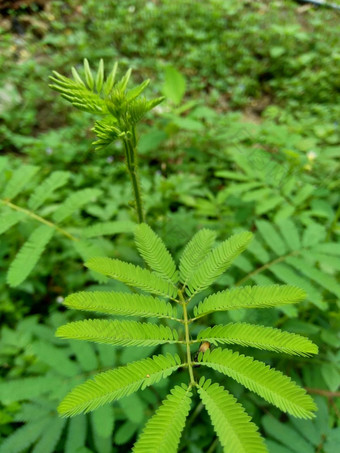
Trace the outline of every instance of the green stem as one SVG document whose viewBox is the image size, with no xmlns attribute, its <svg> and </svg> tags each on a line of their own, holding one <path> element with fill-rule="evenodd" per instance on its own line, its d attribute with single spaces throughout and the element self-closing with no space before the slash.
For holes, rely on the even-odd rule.
<svg viewBox="0 0 340 453">
<path fill-rule="evenodd" d="M 138 173 L 138 168 L 137 155 L 135 130 L 133 128 L 132 134 L 132 138 L 124 138 L 123 141 L 125 149 L 127 167 L 131 179 L 132 185 L 135 200 L 136 212 L 137 210 L 138 223 L 142 223 L 146 221 L 145 220 L 142 203 L 141 190 Z"/>
<path fill-rule="evenodd" d="M 1 199 L 0 198 L 0 202 L 4 205 L 18 212 L 21 212 L 30 217 L 56 230 L 61 234 L 70 239 L 74 241 L 78 241 L 79 239 L 74 236 L 58 226 L 52 222 L 49 221 L 31 211 L 16 205 L 7 200 Z"/>
<path fill-rule="evenodd" d="M 180 299 L 183 310 L 183 314 L 185 330 L 185 340 L 187 356 L 189 374 L 190 378 L 190 385 L 195 386 L 196 384 L 193 373 L 193 369 L 192 365 L 190 348 L 191 340 L 190 342 L 189 329 L 188 316 L 186 302 L 184 299 L 182 292 L 179 289 L 178 294 Z"/>
<path fill-rule="evenodd" d="M 302 252 L 300 251 L 302 250 L 296 250 L 289 253 L 279 257 L 267 263 L 253 271 L 249 273 L 243 278 L 237 282 L 236 282 L 234 286 L 238 286 L 243 284 L 245 282 L 250 279 L 254 276 L 264 271 L 273 265 L 279 263 L 283 261 L 287 258 L 291 256 L 297 255 Z"/>
<path fill-rule="evenodd" d="M 207 452 L 208 453 L 213 453 L 216 449 L 218 445 L 218 438 L 215 438 L 215 439 L 209 448 Z"/>
</svg>

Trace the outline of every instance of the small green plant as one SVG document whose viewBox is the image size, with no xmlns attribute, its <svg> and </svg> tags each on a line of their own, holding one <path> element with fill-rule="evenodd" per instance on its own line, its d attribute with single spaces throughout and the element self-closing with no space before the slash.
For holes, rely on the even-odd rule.
<svg viewBox="0 0 340 453">
<path fill-rule="evenodd" d="M 248 232 L 237 233 L 214 248 L 215 232 L 203 228 L 193 237 L 184 250 L 177 270 L 173 259 L 162 241 L 146 223 L 136 226 L 135 239 L 137 249 L 147 265 L 147 269 L 114 259 L 103 257 L 90 259 L 86 264 L 89 269 L 122 282 L 129 286 L 152 294 L 98 291 L 76 293 L 67 297 L 64 303 L 69 308 L 112 315 L 162 319 L 164 324 L 137 321 L 92 319 L 72 322 L 60 327 L 56 335 L 61 338 L 83 340 L 112 345 L 137 347 L 167 344 L 175 344 L 185 349 L 185 360 L 176 354 L 158 355 L 137 361 L 100 374 L 73 389 L 59 405 L 59 413 L 64 416 L 71 416 L 92 411 L 99 407 L 150 386 L 180 369 L 187 369 L 188 381 L 175 386 L 157 411 L 148 422 L 133 448 L 133 452 L 176 452 L 184 425 L 190 409 L 193 390 L 197 391 L 210 416 L 212 423 L 225 451 L 230 453 L 249 452 L 255 453 L 267 451 L 259 432 L 243 408 L 225 388 L 205 377 L 204 368 L 210 368 L 230 377 L 283 411 L 300 418 L 312 418 L 316 407 L 311 397 L 288 377 L 259 361 L 229 349 L 201 347 L 197 358 L 193 358 L 192 348 L 203 342 L 205 346 L 224 344 L 247 346 L 306 357 L 317 353 L 318 349 L 308 338 L 273 328 L 245 323 L 230 323 L 226 325 L 218 325 L 200 330 L 195 338 L 192 332 L 197 320 L 214 312 L 243 308 L 264 308 L 296 303 L 306 298 L 304 291 L 294 286 L 282 285 L 243 287 L 221 291 L 204 298 L 199 304 L 193 304 L 192 314 L 187 309 L 195 296 L 205 290 L 230 267 L 234 259 L 244 251 L 252 238 L 252 234 Z M 179 324 L 181 328 L 169 328 L 166 321 Z"/>
</svg>

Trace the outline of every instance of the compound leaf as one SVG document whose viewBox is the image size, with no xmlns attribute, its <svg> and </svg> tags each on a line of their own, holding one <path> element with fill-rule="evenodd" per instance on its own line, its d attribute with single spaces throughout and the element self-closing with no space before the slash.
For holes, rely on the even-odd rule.
<svg viewBox="0 0 340 453">
<path fill-rule="evenodd" d="M 121 233 L 132 233 L 135 228 L 135 223 L 128 221 L 115 221 L 111 222 L 103 222 L 92 225 L 83 229 L 82 232 L 83 237 L 87 238 L 91 238 L 101 236 L 110 235 L 110 236 Z"/>
<path fill-rule="evenodd" d="M 96 375 L 95 377 L 76 387 L 66 396 L 57 409 L 61 415 L 68 416 L 73 416 L 84 412 L 87 413 L 103 405 L 131 394 L 154 384 L 165 378 L 182 366 L 179 357 L 168 354 L 166 356 L 162 355 L 155 356 L 137 361 L 121 367 Z"/>
<path fill-rule="evenodd" d="M 19 251 L 10 266 L 7 276 L 7 283 L 13 287 L 20 285 L 28 276 L 35 266 L 50 240 L 51 240 L 55 230 L 49 226 L 41 225 L 33 231 L 25 243 Z"/>
<path fill-rule="evenodd" d="M 149 346 L 167 343 L 176 343 L 178 339 L 177 331 L 173 330 L 166 326 L 147 323 L 142 323 L 135 321 L 117 321 L 93 319 L 94 320 L 87 320 L 71 322 L 58 328 L 55 336 L 66 339 L 73 339 L 93 341 L 99 343 L 114 345 L 129 346 Z"/>
<path fill-rule="evenodd" d="M 82 447 L 85 447 L 86 438 L 87 430 L 87 423 L 86 416 L 81 415 L 76 417 L 75 417 L 70 420 L 66 439 L 65 446 L 65 453 L 73 453 Z"/>
<path fill-rule="evenodd" d="M 252 238 L 252 234 L 249 232 L 243 232 L 234 235 L 211 251 L 207 257 L 197 269 L 195 273 L 190 277 L 187 283 L 187 292 L 191 297 L 195 294 L 207 288 L 223 273 L 229 268 L 235 258 L 245 250 Z"/>
<path fill-rule="evenodd" d="M 66 423 L 66 420 L 58 417 L 50 417 L 50 423 L 46 426 L 42 435 L 32 451 L 32 453 L 55 453 L 55 448 L 62 434 L 62 432 Z"/>
<path fill-rule="evenodd" d="M 4 233 L 22 220 L 25 215 L 21 212 L 9 211 L 5 210 L 0 217 L 0 234 Z"/>
<path fill-rule="evenodd" d="M 89 203 L 94 201 L 98 197 L 102 194 L 101 190 L 88 188 L 86 189 L 80 190 L 73 193 L 62 203 L 54 213 L 53 216 L 54 221 L 61 222 L 78 210 Z"/>
<path fill-rule="evenodd" d="M 152 293 L 169 297 L 175 297 L 177 294 L 177 290 L 171 283 L 166 281 L 148 270 L 132 264 L 123 262 L 119 260 L 103 257 L 91 258 L 85 265 L 92 270 L 100 273 L 111 278 L 113 278 L 129 285 Z"/>
<path fill-rule="evenodd" d="M 164 243 L 153 231 L 148 225 L 144 223 L 137 226 L 135 230 L 135 240 L 137 248 L 147 265 L 159 276 L 175 284 L 178 282 L 178 273 L 174 262 Z"/>
<path fill-rule="evenodd" d="M 288 377 L 251 357 L 244 356 L 230 350 L 218 348 L 212 351 L 208 350 L 200 357 L 201 363 L 231 377 L 250 390 L 256 393 L 272 404 L 276 406 L 283 411 L 300 418 L 313 418 L 316 406 L 312 398 L 308 395 L 304 389 L 298 386 Z"/>
<path fill-rule="evenodd" d="M 20 453 L 25 450 L 33 444 L 40 437 L 44 430 L 48 422 L 48 419 L 40 419 L 36 421 L 28 423 L 21 427 L 17 429 L 8 437 L 3 442 L 0 447 L 0 453 Z"/>
<path fill-rule="evenodd" d="M 192 394 L 189 388 L 176 386 L 172 389 L 170 393 L 153 416 L 147 423 L 140 437 L 132 450 L 133 453 L 176 453 L 180 439 L 180 436 L 190 409 L 191 399 Z"/>
<path fill-rule="evenodd" d="M 181 257 L 179 269 L 181 282 L 186 285 L 187 281 L 192 275 L 193 273 L 206 257 L 209 252 L 210 252 L 216 237 L 216 232 L 206 229 L 201 229 L 203 230 L 198 231 L 186 246 Z"/>
<path fill-rule="evenodd" d="M 124 293 L 120 292 L 113 292 L 97 291 L 95 292 L 80 292 L 72 294 L 65 299 L 64 304 L 69 308 L 102 313 L 114 315 L 131 316 L 167 318 L 177 318 L 177 309 L 169 303 L 157 298 L 148 295 Z"/>
<path fill-rule="evenodd" d="M 221 443 L 225 453 L 266 453 L 267 451 L 262 438 L 258 431 L 257 426 L 252 422 L 250 417 L 245 411 L 241 404 L 237 403 L 236 399 L 227 391 L 216 383 L 211 384 L 211 380 L 204 381 L 204 377 L 200 382 L 198 388 L 198 392 L 210 416 L 213 425 Z"/>
<path fill-rule="evenodd" d="M 10 200 L 16 197 L 21 191 L 24 187 L 32 178 L 36 174 L 40 167 L 29 165 L 22 165 L 14 171 L 3 192 L 2 198 Z"/>
<path fill-rule="evenodd" d="M 30 197 L 28 201 L 28 206 L 31 210 L 35 210 L 39 208 L 51 195 L 55 190 L 65 185 L 68 180 L 70 176 L 70 172 L 60 171 L 54 172 L 40 184 L 36 188 Z"/>
<path fill-rule="evenodd" d="M 297 303 L 305 299 L 306 295 L 305 291 L 295 286 L 283 285 L 269 285 L 267 286 L 249 286 L 231 289 L 215 293 L 200 302 L 198 306 L 194 308 L 194 312 L 195 316 L 203 316 L 215 311 L 221 311 L 245 308 L 268 308 L 283 305 Z"/>
<path fill-rule="evenodd" d="M 255 348 L 290 354 L 303 356 L 307 357 L 318 352 L 318 347 L 307 338 L 300 335 L 282 331 L 278 329 L 245 323 L 231 323 L 226 325 L 220 325 L 208 328 L 200 331 L 197 338 L 202 341 L 208 341 L 212 343 L 233 344 L 238 344 L 244 346 L 250 346 Z"/>
</svg>

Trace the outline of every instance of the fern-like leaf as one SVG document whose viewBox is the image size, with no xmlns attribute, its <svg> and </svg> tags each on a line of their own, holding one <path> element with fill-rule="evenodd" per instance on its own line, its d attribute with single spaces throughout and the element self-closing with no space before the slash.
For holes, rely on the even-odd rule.
<svg viewBox="0 0 340 453">
<path fill-rule="evenodd" d="M 87 413 L 103 405 L 119 399 L 152 385 L 167 377 L 182 366 L 179 357 L 168 354 L 166 356 L 162 355 L 155 356 L 137 361 L 121 367 L 96 375 L 95 377 L 76 387 L 66 396 L 57 409 L 61 415 L 68 416 L 73 416 L 84 412 Z"/>
<path fill-rule="evenodd" d="M 58 208 L 53 215 L 53 219 L 57 222 L 61 222 L 71 215 L 77 210 L 78 210 L 89 203 L 94 201 L 98 197 L 102 194 L 101 190 L 88 188 L 88 189 L 79 190 L 71 194 Z"/>
<path fill-rule="evenodd" d="M 64 449 L 64 453 L 72 453 L 76 452 L 82 448 L 80 447 L 85 447 L 87 432 L 87 421 L 85 415 L 73 418 L 69 421 L 69 425 Z"/>
<path fill-rule="evenodd" d="M 162 325 L 160 326 L 149 323 L 142 323 L 134 321 L 101 320 L 95 319 L 93 320 L 87 320 L 71 322 L 58 328 L 55 336 L 66 339 L 73 339 L 93 341 L 99 343 L 114 345 L 129 346 L 149 346 L 167 343 L 176 343 L 178 340 L 178 335 L 176 330 L 172 330 L 168 327 Z"/>
<path fill-rule="evenodd" d="M 2 197 L 7 200 L 10 200 L 14 198 L 21 192 L 24 187 L 33 177 L 39 169 L 39 167 L 30 165 L 22 165 L 14 171 L 3 192 Z"/>
<path fill-rule="evenodd" d="M 27 277 L 33 269 L 44 251 L 49 241 L 51 240 L 55 230 L 49 226 L 41 225 L 32 232 L 28 239 L 19 251 L 10 266 L 7 276 L 7 281 L 10 286 L 14 287 L 20 285 Z"/>
<path fill-rule="evenodd" d="M 222 350 L 219 348 L 210 352 L 209 350 L 199 357 L 200 363 L 205 365 L 231 377 L 250 390 L 256 393 L 272 404 L 276 406 L 283 411 L 300 418 L 310 418 L 314 417 L 313 411 L 317 410 L 313 400 L 304 389 L 298 386 L 288 377 L 264 364 L 254 359 L 226 349 Z"/>
<path fill-rule="evenodd" d="M 98 291 L 96 292 L 80 292 L 70 295 L 65 299 L 64 303 L 68 308 L 114 315 L 129 316 L 149 317 L 166 318 L 177 318 L 177 309 L 169 303 L 157 298 L 150 296 L 138 294 L 133 294 L 118 292 L 110 292 Z"/>
<path fill-rule="evenodd" d="M 137 248 L 147 265 L 161 277 L 175 284 L 178 282 L 178 273 L 174 262 L 164 243 L 153 231 L 148 225 L 144 223 L 137 226 L 135 232 L 135 240 Z"/>
<path fill-rule="evenodd" d="M 129 116 L 129 120 L 132 124 L 136 124 L 144 117 L 147 112 L 151 110 L 156 106 L 160 104 L 165 98 L 161 97 L 148 101 L 143 97 L 138 99 L 134 99 L 131 103 L 130 101 L 128 111 Z"/>
<path fill-rule="evenodd" d="M 27 424 L 15 430 L 15 432 L 8 436 L 0 446 L 0 453 L 20 453 L 28 449 L 40 437 L 47 425 L 49 420 L 45 418 Z"/>
<path fill-rule="evenodd" d="M 183 385 L 183 387 L 176 386 L 167 397 L 151 419 L 147 423 L 140 437 L 132 450 L 133 453 L 176 453 L 180 439 L 180 436 L 190 409 L 192 393 L 189 388 Z"/>
<path fill-rule="evenodd" d="M 68 180 L 70 176 L 70 172 L 60 171 L 54 172 L 40 184 L 36 188 L 30 197 L 28 202 L 28 206 L 31 210 L 35 210 L 42 206 L 45 201 L 50 197 L 55 190 L 65 185 Z"/>
<path fill-rule="evenodd" d="M 305 299 L 306 295 L 305 291 L 295 286 L 283 285 L 269 285 L 267 286 L 247 286 L 219 292 L 207 297 L 194 308 L 194 312 L 195 316 L 200 317 L 216 311 L 221 311 L 245 308 L 268 308 L 283 305 L 297 303 Z"/>
<path fill-rule="evenodd" d="M 114 279 L 118 280 L 131 286 L 136 287 L 149 292 L 160 295 L 174 298 L 177 294 L 177 290 L 173 285 L 151 272 L 138 266 L 123 262 L 119 260 L 102 257 L 90 259 L 85 265 L 92 270 Z"/>
<path fill-rule="evenodd" d="M 192 275 L 197 268 L 202 262 L 210 251 L 215 240 L 216 236 L 215 232 L 207 229 L 203 229 L 198 231 L 186 246 L 181 257 L 180 262 L 179 271 L 180 269 L 180 279 L 185 287 L 187 281 Z"/>
<path fill-rule="evenodd" d="M 135 223 L 128 221 L 114 221 L 112 222 L 103 222 L 92 225 L 83 229 L 82 232 L 83 237 L 87 238 L 91 238 L 95 237 L 108 235 L 112 236 L 116 234 L 123 233 L 132 233 L 136 227 Z"/>
<path fill-rule="evenodd" d="M 237 403 L 236 399 L 227 391 L 216 383 L 211 384 L 211 380 L 204 381 L 202 377 L 198 387 L 198 392 L 210 416 L 213 425 L 223 447 L 224 453 L 267 453 L 267 450 L 255 424 L 251 422 L 251 418 L 245 411 L 241 404 Z"/>
<path fill-rule="evenodd" d="M 226 325 L 220 325 L 208 328 L 200 331 L 197 338 L 201 341 L 208 341 L 214 344 L 220 343 L 225 344 L 238 344 L 244 346 L 249 346 L 260 349 L 268 350 L 307 357 L 318 353 L 318 347 L 307 338 L 300 335 L 282 331 L 278 329 L 245 323 L 231 323 Z"/>
<path fill-rule="evenodd" d="M 115 118 L 111 116 L 107 116 L 100 120 L 95 122 L 95 126 L 92 129 L 97 136 L 97 140 L 92 143 L 95 147 L 96 151 L 104 148 L 111 144 L 113 141 L 120 137 L 122 132 L 117 126 L 117 122 Z"/>
<path fill-rule="evenodd" d="M 100 97 L 99 93 L 94 92 L 93 88 L 94 88 L 93 84 L 91 80 L 90 71 L 85 71 L 87 86 L 84 83 L 75 69 L 73 69 L 74 81 L 73 80 L 62 75 L 55 71 L 53 72 L 54 76 L 50 77 L 51 83 L 49 87 L 61 93 L 62 97 L 73 104 L 78 109 L 92 113 L 101 114 L 106 115 L 108 111 L 105 101 Z"/>
<path fill-rule="evenodd" d="M 32 451 L 32 453 L 55 453 L 55 448 L 62 434 L 62 432 L 66 423 L 65 419 L 56 416 L 54 417 L 49 417 L 50 423 L 46 426 L 42 435 Z"/>
<path fill-rule="evenodd" d="M 7 405 L 21 400 L 36 399 L 45 393 L 49 393 L 57 386 L 60 381 L 59 377 L 47 375 L 44 376 L 28 377 L 27 378 L 13 379 L 0 382 L 0 400 L 2 403 Z"/>
<path fill-rule="evenodd" d="M 207 257 L 188 280 L 187 285 L 187 294 L 192 297 L 197 293 L 207 288 L 223 273 L 229 268 L 235 258 L 245 250 L 252 238 L 252 234 L 249 232 L 245 232 L 236 234 L 225 241 L 209 253 Z"/>
<path fill-rule="evenodd" d="M 24 218 L 24 214 L 20 212 L 10 211 L 5 210 L 0 217 L 0 234 L 2 234 L 11 228 L 18 223 Z"/>
</svg>

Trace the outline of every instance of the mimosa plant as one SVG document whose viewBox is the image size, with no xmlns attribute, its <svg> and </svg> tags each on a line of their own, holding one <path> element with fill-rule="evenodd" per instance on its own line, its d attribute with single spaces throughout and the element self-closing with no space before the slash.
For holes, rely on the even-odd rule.
<svg viewBox="0 0 340 453">
<path fill-rule="evenodd" d="M 85 82 L 81 79 L 77 71 L 73 69 L 74 81 L 55 72 L 51 85 L 76 107 L 102 116 L 93 129 L 99 138 L 94 144 L 100 149 L 118 139 L 123 141 L 127 166 L 131 179 L 139 225 L 135 229 L 136 246 L 146 265 L 145 269 L 116 259 L 104 257 L 90 259 L 85 265 L 90 269 L 134 288 L 134 292 L 94 291 L 79 292 L 67 297 L 64 303 L 68 308 L 120 317 L 157 318 L 158 322 L 112 319 L 94 319 L 72 322 L 59 328 L 56 335 L 61 338 L 90 341 L 117 346 L 135 347 L 174 344 L 183 349 L 183 358 L 176 354 L 160 354 L 139 360 L 100 374 L 73 389 L 60 404 L 59 411 L 62 416 L 71 416 L 90 411 L 150 386 L 181 369 L 187 370 L 187 376 L 181 385 L 174 386 L 157 411 L 148 422 L 133 448 L 134 453 L 176 453 L 184 425 L 192 404 L 193 393 L 197 392 L 207 410 L 225 453 L 258 453 L 267 451 L 263 439 L 242 406 L 223 385 L 206 378 L 204 370 L 210 368 L 232 378 L 284 412 L 300 418 L 312 418 L 316 409 L 313 399 L 291 379 L 262 362 L 229 349 L 218 347 L 211 349 L 210 345 L 238 345 L 306 357 L 317 353 L 317 346 L 305 337 L 268 327 L 241 322 L 237 322 L 203 328 L 195 337 L 193 327 L 197 320 L 212 313 L 237 309 L 266 308 L 301 302 L 306 296 L 303 290 L 289 285 L 250 286 L 228 289 L 210 295 L 194 305 L 194 297 L 211 286 L 246 248 L 252 239 L 252 233 L 241 231 L 214 247 L 215 232 L 205 229 L 200 230 L 186 246 L 177 265 L 162 241 L 145 222 L 138 176 L 136 123 L 163 98 L 158 98 L 152 101 L 139 97 L 150 81 L 127 91 L 131 70 L 120 80 L 115 83 L 116 65 L 105 81 L 102 60 L 95 78 L 85 60 Z M 169 328 L 167 322 L 177 323 L 177 328 Z M 199 348 L 199 343 L 207 346 Z"/>
</svg>

